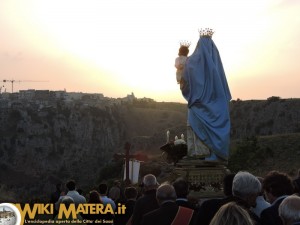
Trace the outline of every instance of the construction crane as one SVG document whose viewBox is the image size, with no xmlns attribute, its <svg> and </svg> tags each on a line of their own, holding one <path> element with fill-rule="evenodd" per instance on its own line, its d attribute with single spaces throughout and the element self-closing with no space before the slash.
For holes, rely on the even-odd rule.
<svg viewBox="0 0 300 225">
<path fill-rule="evenodd" d="M 15 79 L 9 80 L 5 79 L 4 78 L 3 83 L 10 82 L 11 82 L 12 88 L 12 94 L 13 92 L 13 86 L 15 82 L 20 82 L 18 83 L 23 82 L 47 82 L 49 81 L 44 81 L 30 80 L 13 80 Z"/>
<path fill-rule="evenodd" d="M 2 88 L 6 86 L 3 85 L 1 86 L 0 87 L 0 93 L 1 95 Z"/>
</svg>

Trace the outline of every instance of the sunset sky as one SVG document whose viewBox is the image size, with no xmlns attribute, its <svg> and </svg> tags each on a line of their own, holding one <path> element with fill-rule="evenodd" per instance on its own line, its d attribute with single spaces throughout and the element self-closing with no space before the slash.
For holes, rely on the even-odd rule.
<svg viewBox="0 0 300 225">
<path fill-rule="evenodd" d="M 192 53 L 199 38 L 198 29 L 208 27 L 213 28 L 215 32 L 213 39 L 219 50 L 233 99 L 265 99 L 271 96 L 278 96 L 282 98 L 300 98 L 300 0 L 188 0 L 184 1 L 172 0 L 0 0 L 0 75 L 2 91 L 11 92 L 11 83 L 2 83 L 3 79 L 23 81 L 14 83 L 14 91 L 32 89 L 65 90 L 71 92 L 100 93 L 107 97 L 124 97 L 132 92 L 139 98 L 147 97 L 159 101 L 185 102 L 176 83 L 174 61 L 177 56 L 180 40 L 191 40 L 190 53 Z"/>
</svg>

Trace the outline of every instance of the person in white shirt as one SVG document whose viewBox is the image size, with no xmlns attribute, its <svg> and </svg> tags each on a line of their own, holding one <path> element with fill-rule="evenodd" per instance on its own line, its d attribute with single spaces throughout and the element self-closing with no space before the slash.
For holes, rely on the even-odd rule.
<svg viewBox="0 0 300 225">
<path fill-rule="evenodd" d="M 263 210 L 271 206 L 271 204 L 265 200 L 263 193 L 264 194 L 263 188 L 260 193 L 259 194 L 259 195 L 256 199 L 256 206 L 253 208 L 251 208 L 252 213 L 253 211 L 260 219 L 260 215 Z M 262 186 L 263 182 L 263 178 L 261 177 L 257 177 L 261 184 Z"/>
<path fill-rule="evenodd" d="M 71 180 L 66 183 L 66 188 L 67 186 L 68 191 L 66 195 L 72 198 L 73 198 L 75 205 L 81 204 L 82 203 L 86 203 L 86 198 L 78 193 L 76 190 L 76 184 L 74 180 Z"/>
<path fill-rule="evenodd" d="M 108 187 L 105 183 L 101 183 L 98 188 L 99 190 L 100 197 L 104 205 L 110 204 L 111 205 L 113 210 L 115 211 L 116 207 L 116 204 L 115 203 L 111 198 L 107 197 Z"/>
<path fill-rule="evenodd" d="M 63 197 L 66 196 L 70 197 L 74 201 L 75 205 L 86 203 L 86 198 L 78 193 L 76 190 L 76 184 L 74 180 L 71 180 L 66 183 L 66 187 L 68 191 L 66 195 L 60 197 L 56 203 L 55 202 L 55 207 L 58 211 L 59 205 L 62 201 Z"/>
</svg>

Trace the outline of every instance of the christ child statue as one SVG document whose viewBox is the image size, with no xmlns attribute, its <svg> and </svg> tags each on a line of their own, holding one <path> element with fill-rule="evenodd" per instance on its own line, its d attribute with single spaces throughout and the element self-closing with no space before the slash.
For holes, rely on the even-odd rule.
<svg viewBox="0 0 300 225">
<path fill-rule="evenodd" d="M 177 70 L 176 73 L 176 79 L 178 84 L 182 83 L 181 82 L 181 79 L 183 74 L 185 63 L 187 59 L 187 56 L 189 52 L 189 49 L 190 43 L 185 41 L 184 42 L 180 42 L 180 46 L 178 54 L 178 56 L 175 60 L 175 66 Z"/>
</svg>

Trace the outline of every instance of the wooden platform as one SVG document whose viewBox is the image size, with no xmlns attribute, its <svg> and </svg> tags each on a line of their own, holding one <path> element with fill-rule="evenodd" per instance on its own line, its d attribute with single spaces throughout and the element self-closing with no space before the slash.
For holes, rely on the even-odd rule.
<svg viewBox="0 0 300 225">
<path fill-rule="evenodd" d="M 212 167 L 221 166 L 225 166 L 227 165 L 227 161 L 211 161 L 200 159 L 190 159 L 186 158 L 188 159 L 183 159 L 178 161 L 176 165 L 178 167 L 196 167 L 194 168 L 201 167 Z"/>
<path fill-rule="evenodd" d="M 194 159 L 185 159 L 179 161 L 176 165 L 174 172 L 174 177 L 183 177 L 187 179 L 190 185 L 190 196 L 198 198 L 204 198 L 221 197 L 224 195 L 222 185 L 223 187 L 223 180 L 224 176 L 230 172 L 226 167 L 226 162 L 209 161 Z"/>
</svg>

